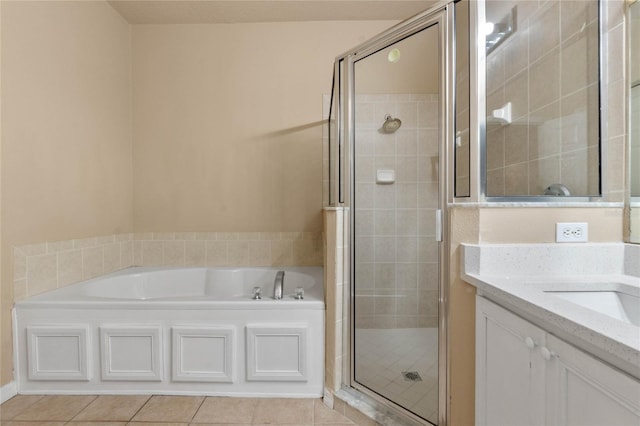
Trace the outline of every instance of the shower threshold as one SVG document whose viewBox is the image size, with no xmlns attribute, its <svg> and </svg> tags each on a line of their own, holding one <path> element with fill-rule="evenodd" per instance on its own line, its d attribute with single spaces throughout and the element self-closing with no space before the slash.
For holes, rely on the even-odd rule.
<svg viewBox="0 0 640 426">
<path fill-rule="evenodd" d="M 419 426 L 432 425 L 428 421 L 421 419 L 419 420 L 412 415 L 404 412 L 402 408 L 390 402 L 388 405 L 373 398 L 354 388 L 348 387 L 342 387 L 339 391 L 334 394 L 334 397 L 362 413 L 362 414 L 375 421 L 382 426 Z"/>
</svg>

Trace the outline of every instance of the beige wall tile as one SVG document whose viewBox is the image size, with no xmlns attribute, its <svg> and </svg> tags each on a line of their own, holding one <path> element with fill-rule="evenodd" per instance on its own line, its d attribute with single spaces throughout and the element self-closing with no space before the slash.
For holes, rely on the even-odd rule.
<svg viewBox="0 0 640 426">
<path fill-rule="evenodd" d="M 562 39 L 565 40 L 570 37 L 581 31 L 584 24 L 587 24 L 597 19 L 598 13 L 598 6 L 596 2 L 585 2 L 587 1 L 572 2 L 560 1 L 561 13 L 562 18 L 560 23 L 561 25 L 561 29 Z"/>
<path fill-rule="evenodd" d="M 81 281 L 83 278 L 83 267 L 82 250 L 78 249 L 58 253 L 58 287 L 62 287 L 74 283 Z"/>
<path fill-rule="evenodd" d="M 529 119 L 529 158 L 532 160 L 538 158 L 546 157 L 560 153 L 561 140 L 560 135 L 560 102 L 555 102 L 531 113 Z"/>
<path fill-rule="evenodd" d="M 137 232 L 133 234 L 133 239 L 137 241 L 149 240 L 153 240 L 153 233 L 151 232 Z"/>
<path fill-rule="evenodd" d="M 305 240 L 297 241 L 293 241 L 292 245 L 293 255 L 293 261 L 295 265 L 304 266 L 311 266 L 322 265 L 323 258 L 322 255 L 322 240 Z"/>
<path fill-rule="evenodd" d="M 48 242 L 46 243 L 47 249 L 47 253 L 56 253 L 62 251 L 73 249 L 73 244 L 74 246 L 73 240 L 67 240 L 65 241 Z"/>
<path fill-rule="evenodd" d="M 172 266 L 184 266 L 186 253 L 185 252 L 185 241 L 181 240 L 174 241 L 164 241 L 163 244 L 164 253 L 163 256 L 163 265 Z"/>
<path fill-rule="evenodd" d="M 529 111 L 529 104 L 528 87 L 529 77 L 527 69 L 506 82 L 505 87 L 505 103 L 511 102 L 511 107 L 512 119 L 515 120 L 527 115 Z"/>
<path fill-rule="evenodd" d="M 513 39 L 505 41 L 504 51 L 505 63 L 505 76 L 514 76 L 520 72 L 527 68 L 529 58 L 528 33 L 528 29 L 519 28 L 511 38 Z M 504 78 L 501 82 L 499 83 L 504 83 Z"/>
<path fill-rule="evenodd" d="M 515 121 L 505 127 L 505 165 L 511 165 L 528 161 L 529 159 L 529 128 L 528 118 L 524 117 L 523 119 Z"/>
<path fill-rule="evenodd" d="M 213 232 L 196 232 L 196 240 L 214 240 L 218 239 L 218 237 L 217 233 Z"/>
<path fill-rule="evenodd" d="M 134 265 L 138 266 L 142 266 L 143 264 L 142 251 L 142 241 L 133 241 L 133 255 Z"/>
<path fill-rule="evenodd" d="M 96 239 L 97 238 L 93 237 L 92 238 L 88 238 L 78 239 L 74 240 L 74 248 L 78 249 L 94 247 L 97 245 Z"/>
<path fill-rule="evenodd" d="M 191 241 L 196 239 L 196 233 L 194 232 L 178 232 L 174 233 L 175 240 L 180 240 Z"/>
<path fill-rule="evenodd" d="M 271 249 L 269 241 L 257 241 L 249 241 L 248 250 L 249 248 L 249 265 L 256 266 L 267 266 L 271 264 Z"/>
<path fill-rule="evenodd" d="M 559 45 L 560 37 L 560 2 L 556 0 L 551 0 L 544 3 L 536 14 L 531 19 L 531 25 L 529 29 L 529 49 L 531 61 L 535 61 L 540 58 Z"/>
<path fill-rule="evenodd" d="M 500 126 L 491 131 L 488 131 L 486 136 L 487 158 L 487 166 L 488 170 L 492 170 L 504 167 L 505 136 L 504 131 L 504 127 Z"/>
<path fill-rule="evenodd" d="M 606 167 L 607 187 L 609 191 L 620 191 L 624 189 L 625 169 L 624 159 L 625 149 L 625 139 L 622 135 L 618 137 L 610 138 L 607 145 L 607 160 Z"/>
<path fill-rule="evenodd" d="M 113 235 L 106 235 L 104 236 L 99 236 L 95 238 L 96 242 L 96 245 L 106 245 L 115 242 L 115 236 Z"/>
<path fill-rule="evenodd" d="M 15 301 L 21 300 L 29 296 L 28 292 L 27 281 L 26 279 L 16 280 L 13 283 L 13 297 Z"/>
<path fill-rule="evenodd" d="M 34 244 L 24 245 L 17 247 L 18 250 L 22 252 L 25 256 L 33 256 L 37 255 L 44 254 L 47 252 L 46 247 L 46 243 L 37 243 L 39 244 Z"/>
<path fill-rule="evenodd" d="M 558 155 L 531 161 L 529 167 L 530 178 L 529 185 L 530 195 L 542 195 L 547 187 L 552 184 L 561 182 L 560 173 L 560 158 Z"/>
<path fill-rule="evenodd" d="M 163 264 L 163 241 L 150 241 L 146 240 L 142 242 L 142 266 L 159 266 Z"/>
<path fill-rule="evenodd" d="M 206 264 L 209 266 L 223 266 L 230 265 L 230 260 L 228 253 L 228 241 L 206 241 Z"/>
<path fill-rule="evenodd" d="M 104 247 L 94 247 L 92 248 L 88 248 L 82 249 L 83 275 L 83 279 L 87 279 L 91 278 L 96 277 L 104 273 Z"/>
<path fill-rule="evenodd" d="M 283 240 L 279 241 L 270 241 L 271 249 L 271 264 L 275 266 L 288 265 L 293 265 L 293 245 L 292 241 Z"/>
<path fill-rule="evenodd" d="M 608 85 L 607 116 L 607 136 L 609 137 L 624 135 L 626 127 L 625 124 L 625 89 L 625 84 L 622 79 Z"/>
<path fill-rule="evenodd" d="M 207 258 L 206 241 L 190 241 L 185 241 L 185 266 L 207 266 Z"/>
<path fill-rule="evenodd" d="M 30 295 L 38 294 L 47 291 L 55 289 L 57 286 L 57 258 L 55 254 L 48 255 L 32 256 L 27 259 L 27 270 L 28 290 Z"/>
<path fill-rule="evenodd" d="M 396 321 L 396 326 L 399 328 L 417 328 L 418 326 L 418 316 L 416 315 L 398 315 Z"/>
<path fill-rule="evenodd" d="M 228 249 L 228 261 L 229 265 L 240 266 L 249 265 L 249 243 L 246 241 L 227 241 Z"/>
<path fill-rule="evenodd" d="M 154 232 L 153 235 L 153 240 L 163 240 L 161 241 L 168 240 L 174 240 L 176 235 L 172 232 Z"/>
<path fill-rule="evenodd" d="M 122 267 L 129 267 L 134 265 L 133 247 L 134 243 L 131 239 L 120 243 L 121 256 Z"/>
<path fill-rule="evenodd" d="M 237 234 L 238 238 L 236 239 L 241 240 L 261 240 L 262 238 L 262 233 L 260 232 L 242 232 Z"/>
<path fill-rule="evenodd" d="M 27 268 L 26 257 L 24 253 L 16 248 L 14 248 L 13 253 L 14 264 L 13 267 L 13 280 L 19 280 L 26 279 L 27 272 Z"/>
<path fill-rule="evenodd" d="M 530 101 L 529 108 L 532 110 L 537 110 L 559 99 L 560 95 L 560 57 L 558 49 L 554 49 L 543 58 L 531 65 L 530 72 L 530 88 L 529 86 Z"/>
<path fill-rule="evenodd" d="M 112 272 L 118 270 L 122 268 L 121 249 L 121 243 L 118 242 L 109 243 L 104 246 L 104 273 Z"/>
<path fill-rule="evenodd" d="M 217 233 L 216 234 L 216 239 L 221 240 L 227 241 L 238 240 L 239 238 L 240 233 L 234 232 L 219 232 Z"/>
<path fill-rule="evenodd" d="M 573 194 L 589 194 L 588 181 L 584 177 L 588 175 L 589 157 L 588 149 L 580 149 L 564 154 L 563 155 L 560 164 L 561 181 L 568 187 Z"/>
<path fill-rule="evenodd" d="M 518 164 L 512 165 L 505 167 L 505 189 L 504 194 L 509 195 L 517 195 L 528 194 L 529 192 L 528 183 L 529 185 L 528 167 L 528 163 L 520 163 Z"/>
<path fill-rule="evenodd" d="M 115 236 L 115 240 L 120 242 L 131 241 L 133 240 L 133 234 L 131 233 L 122 233 L 120 234 L 116 234 Z"/>
</svg>

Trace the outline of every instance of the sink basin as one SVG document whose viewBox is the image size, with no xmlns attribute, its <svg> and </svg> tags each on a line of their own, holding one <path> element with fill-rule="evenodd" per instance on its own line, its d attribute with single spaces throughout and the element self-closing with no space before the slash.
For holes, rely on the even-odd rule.
<svg viewBox="0 0 640 426">
<path fill-rule="evenodd" d="M 568 301 L 633 325 L 640 326 L 640 297 L 617 291 L 547 291 L 545 292 Z"/>
</svg>

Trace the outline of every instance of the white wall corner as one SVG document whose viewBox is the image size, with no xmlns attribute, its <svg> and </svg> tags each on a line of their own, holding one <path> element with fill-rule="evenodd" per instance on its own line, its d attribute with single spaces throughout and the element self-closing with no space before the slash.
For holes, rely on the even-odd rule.
<svg viewBox="0 0 640 426">
<path fill-rule="evenodd" d="M 12 381 L 1 387 L 0 388 L 0 404 L 3 403 L 11 398 L 16 395 L 17 395 L 17 386 L 15 381 Z"/>
</svg>

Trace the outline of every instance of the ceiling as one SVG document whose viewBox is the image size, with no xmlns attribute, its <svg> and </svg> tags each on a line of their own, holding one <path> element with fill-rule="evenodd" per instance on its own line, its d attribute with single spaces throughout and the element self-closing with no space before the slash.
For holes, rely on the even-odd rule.
<svg viewBox="0 0 640 426">
<path fill-rule="evenodd" d="M 109 0 L 110 5 L 131 24 L 187 24 L 232 23 L 282 22 L 345 20 L 404 20 L 428 8 L 437 2 L 432 0 L 228 0 L 224 1 L 212 0 Z"/>
</svg>

